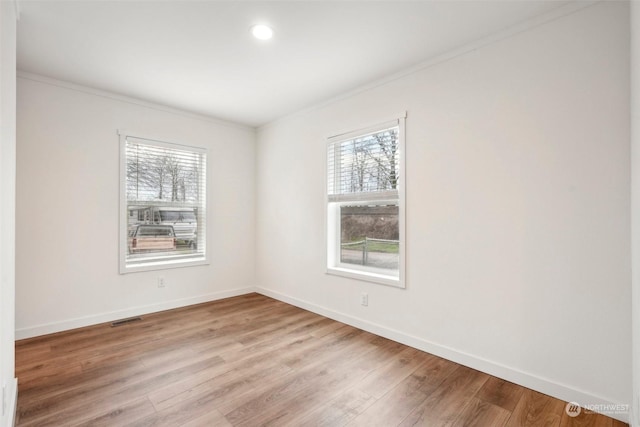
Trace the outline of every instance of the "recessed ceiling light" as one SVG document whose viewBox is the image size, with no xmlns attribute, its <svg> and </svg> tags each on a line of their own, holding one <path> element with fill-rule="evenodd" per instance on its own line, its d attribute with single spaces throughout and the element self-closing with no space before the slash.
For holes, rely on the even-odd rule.
<svg viewBox="0 0 640 427">
<path fill-rule="evenodd" d="M 255 38 L 262 40 L 267 40 L 272 38 L 273 34 L 273 30 L 269 27 L 265 25 L 259 24 L 251 27 L 251 32 Z"/>
</svg>

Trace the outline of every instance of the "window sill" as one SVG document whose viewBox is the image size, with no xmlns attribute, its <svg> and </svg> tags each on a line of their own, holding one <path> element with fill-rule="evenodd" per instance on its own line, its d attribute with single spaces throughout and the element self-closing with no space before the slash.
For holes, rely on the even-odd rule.
<svg viewBox="0 0 640 427">
<path fill-rule="evenodd" d="M 326 273 L 329 274 L 359 280 L 381 284 L 397 288 L 405 289 L 404 283 L 398 277 L 376 273 L 356 270 L 352 269 L 336 267 L 328 267 Z"/>
<path fill-rule="evenodd" d="M 122 274 L 145 271 L 150 271 L 194 266 L 205 265 L 209 265 L 209 260 L 203 257 L 201 258 L 197 258 L 186 260 L 166 260 L 151 262 L 140 263 L 122 267 L 120 269 L 120 273 Z"/>
</svg>

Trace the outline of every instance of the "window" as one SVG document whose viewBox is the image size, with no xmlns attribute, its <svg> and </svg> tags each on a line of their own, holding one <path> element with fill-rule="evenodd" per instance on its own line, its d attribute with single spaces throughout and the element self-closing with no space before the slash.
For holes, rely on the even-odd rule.
<svg viewBox="0 0 640 427">
<path fill-rule="evenodd" d="M 404 288 L 404 145 L 404 115 L 398 119 L 374 127 L 329 138 L 327 156 L 327 270 L 330 273 Z"/>
<path fill-rule="evenodd" d="M 120 132 L 121 149 L 120 258 L 120 269 L 121 273 L 207 263 L 206 246 L 206 149 L 165 142 Z"/>
</svg>

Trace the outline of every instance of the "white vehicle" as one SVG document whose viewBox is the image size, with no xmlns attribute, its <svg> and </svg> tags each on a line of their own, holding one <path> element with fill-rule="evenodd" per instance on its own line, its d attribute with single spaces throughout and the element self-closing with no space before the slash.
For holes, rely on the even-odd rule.
<svg viewBox="0 0 640 427">
<path fill-rule="evenodd" d="M 197 243 L 197 218 L 195 210 L 192 208 L 176 207 L 140 206 L 138 207 L 129 207 L 129 228 L 141 224 L 146 224 L 169 225 L 173 227 L 176 239 L 186 244 L 195 250 Z"/>
</svg>

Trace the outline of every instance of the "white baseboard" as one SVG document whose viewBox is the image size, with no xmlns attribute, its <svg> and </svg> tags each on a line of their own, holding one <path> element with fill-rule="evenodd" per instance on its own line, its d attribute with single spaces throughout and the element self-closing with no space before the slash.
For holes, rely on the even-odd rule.
<svg viewBox="0 0 640 427">
<path fill-rule="evenodd" d="M 76 318 L 18 329 L 15 332 L 15 339 L 19 340 L 68 330 L 112 321 L 120 319 L 152 313 L 227 298 L 246 294 L 256 292 L 256 289 L 252 287 L 246 287 L 213 293 L 204 295 L 163 302 L 144 306 L 140 306 L 88 316 Z"/>
<path fill-rule="evenodd" d="M 530 374 L 471 354 L 432 342 L 349 315 L 342 313 L 305 301 L 263 288 L 258 287 L 255 291 L 261 294 L 341 322 L 372 333 L 432 354 L 491 375 L 568 402 L 577 402 L 583 405 L 613 405 L 617 403 L 610 400 L 549 379 Z M 625 423 L 629 423 L 630 413 L 612 414 L 604 414 Z"/>
</svg>

